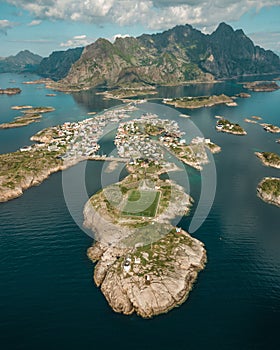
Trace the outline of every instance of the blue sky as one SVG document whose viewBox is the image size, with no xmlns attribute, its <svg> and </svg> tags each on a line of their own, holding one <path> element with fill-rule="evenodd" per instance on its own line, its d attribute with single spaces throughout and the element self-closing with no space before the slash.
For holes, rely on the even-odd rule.
<svg viewBox="0 0 280 350">
<path fill-rule="evenodd" d="M 53 50 L 64 50 L 71 47 L 84 46 L 102 36 L 113 41 L 114 35 L 131 35 L 136 36 L 145 33 L 151 33 L 161 31 L 172 27 L 178 24 L 184 24 L 188 23 L 206 32 L 212 32 L 220 22 L 224 21 L 236 28 L 242 28 L 246 34 L 250 36 L 255 43 L 280 53 L 280 0 L 265 0 L 261 1 L 249 0 L 214 0 L 210 1 L 198 0 L 140 0 L 40 0 L 33 2 L 29 0 L 0 0 L 0 56 L 4 57 L 15 54 L 21 50 L 28 49 L 43 56 L 48 56 Z"/>
</svg>

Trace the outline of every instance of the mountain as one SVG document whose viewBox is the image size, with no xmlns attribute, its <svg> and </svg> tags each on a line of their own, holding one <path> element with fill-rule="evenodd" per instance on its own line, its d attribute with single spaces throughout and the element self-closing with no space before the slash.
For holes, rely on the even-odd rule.
<svg viewBox="0 0 280 350">
<path fill-rule="evenodd" d="M 59 80 L 65 77 L 68 73 L 71 67 L 80 57 L 83 51 L 83 47 L 78 47 L 80 48 L 70 49 L 66 51 L 56 51 L 52 53 L 49 57 L 43 59 L 38 67 L 37 72 L 40 75 L 44 77 L 50 78 L 54 80 Z"/>
<path fill-rule="evenodd" d="M 99 39 L 85 48 L 81 56 L 72 66 L 67 76 L 60 83 L 66 86 L 71 87 L 86 88 L 98 86 L 104 86 L 111 87 L 124 85 L 147 84 L 176 84 L 188 81 L 203 81 L 252 74 L 276 73 L 280 72 L 280 58 L 269 50 L 265 50 L 257 46 L 246 36 L 242 30 L 234 30 L 227 24 L 221 23 L 212 34 L 204 34 L 189 25 L 181 25 L 160 33 L 149 35 L 145 34 L 136 38 L 132 37 L 118 38 L 112 43 L 105 39 Z"/>
<path fill-rule="evenodd" d="M 277 72 L 278 74 L 280 65 L 279 57 L 270 50 L 265 50 L 258 46 L 254 46 L 254 43 L 240 29 L 235 31 L 228 25 L 224 23 L 221 23 L 216 30 L 209 36 L 208 40 L 207 61 L 201 62 L 201 66 L 206 70 L 210 72 L 217 78 L 225 78 L 250 74 L 261 74 Z"/>
<path fill-rule="evenodd" d="M 25 51 L 20 51 L 17 55 L 4 58 L 0 58 L 0 73 L 13 72 L 17 73 L 22 72 L 31 72 L 35 71 L 42 59 L 42 57 L 31 52 L 27 50 L 23 50 Z"/>
</svg>

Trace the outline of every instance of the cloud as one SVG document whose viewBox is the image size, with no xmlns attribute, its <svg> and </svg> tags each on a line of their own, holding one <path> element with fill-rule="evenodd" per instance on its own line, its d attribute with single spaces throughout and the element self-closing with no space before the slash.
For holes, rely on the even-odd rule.
<svg viewBox="0 0 280 350">
<path fill-rule="evenodd" d="M 42 21 L 40 20 L 35 20 L 31 21 L 29 24 L 28 22 L 28 26 L 36 26 L 40 24 L 41 24 Z"/>
<path fill-rule="evenodd" d="M 7 35 L 7 30 L 10 29 L 11 29 L 17 25 L 17 23 L 9 21 L 10 20 L 4 19 L 2 20 L 0 20 L 0 33 L 6 35 Z"/>
<path fill-rule="evenodd" d="M 249 33 L 249 36 L 254 42 L 256 44 L 267 49 L 270 49 L 274 51 L 279 55 L 280 51 L 280 31 L 276 31 L 272 32 L 261 32 Z"/>
<path fill-rule="evenodd" d="M 23 43 L 27 43 L 44 44 L 55 43 L 55 41 L 54 40 L 46 39 L 22 39 L 17 40 L 7 40 L 8 42 Z"/>
<path fill-rule="evenodd" d="M 77 35 L 70 39 L 65 42 L 61 43 L 60 46 L 63 47 L 76 47 L 89 45 L 92 41 L 93 43 L 93 39 L 87 38 L 87 36 L 85 35 Z"/>
<path fill-rule="evenodd" d="M 177 24 L 184 24 L 189 23 L 201 28 L 203 27 L 212 29 L 214 25 L 222 21 L 231 21 L 238 20 L 245 13 L 251 10 L 257 11 L 264 7 L 278 5 L 280 5 L 280 0 L 214 0 L 210 1 L 202 0 L 100 0 L 39 0 L 35 2 L 30 0 L 6 0 L 7 2 L 27 10 L 38 18 L 61 19 L 75 21 L 85 21 L 91 23 L 115 23 L 121 25 L 141 24 L 150 29 L 155 30 L 160 30 L 169 28 Z"/>
<path fill-rule="evenodd" d="M 117 38 L 126 38 L 131 36 L 128 34 L 117 34 L 113 36 L 111 40 L 112 41 L 114 42 Z"/>
</svg>

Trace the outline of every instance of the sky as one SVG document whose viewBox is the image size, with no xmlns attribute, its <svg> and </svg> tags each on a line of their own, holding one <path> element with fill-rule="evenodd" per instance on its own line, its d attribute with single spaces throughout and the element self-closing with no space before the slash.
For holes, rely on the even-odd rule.
<svg viewBox="0 0 280 350">
<path fill-rule="evenodd" d="M 0 0 L 0 58 L 14 55 L 20 51 L 26 49 L 45 57 L 54 51 L 87 45 L 102 37 L 112 41 L 118 36 L 138 36 L 144 33 L 155 33 L 171 28 L 179 24 L 190 24 L 194 27 L 206 33 L 211 33 L 221 21 L 229 24 L 235 29 L 241 28 L 256 44 L 280 54 L 280 0 L 213 0 L 209 1 L 201 0 L 69 0 L 40 0 L 36 1 L 24 0 Z"/>
</svg>

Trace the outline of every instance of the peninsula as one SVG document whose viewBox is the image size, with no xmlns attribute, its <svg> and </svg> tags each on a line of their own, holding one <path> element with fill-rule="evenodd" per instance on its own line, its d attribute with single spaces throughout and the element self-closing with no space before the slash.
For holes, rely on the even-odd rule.
<svg viewBox="0 0 280 350">
<path fill-rule="evenodd" d="M 262 164 L 263 164 L 266 166 L 280 169 L 280 157 L 278 154 L 270 152 L 255 152 L 255 155 L 261 160 Z"/>
<path fill-rule="evenodd" d="M 40 183 L 53 173 L 67 168 L 87 159 L 106 159 L 106 156 L 101 157 L 97 152 L 99 148 L 98 141 L 102 134 L 104 129 L 109 123 L 116 122 L 126 118 L 130 117 L 129 112 L 135 111 L 136 107 L 129 105 L 110 111 L 105 111 L 102 115 L 84 120 L 80 122 L 68 123 L 45 129 L 33 136 L 30 140 L 38 142 L 38 143 L 20 148 L 17 152 L 0 155 L 0 202 L 4 202 L 20 196 L 27 189 Z"/>
<path fill-rule="evenodd" d="M 259 184 L 257 188 L 257 195 L 264 201 L 270 204 L 272 204 L 280 207 L 280 178 L 266 177 Z"/>
<path fill-rule="evenodd" d="M 215 96 L 217 95 L 209 96 L 189 97 L 185 97 L 169 99 L 165 99 L 162 101 L 166 104 L 172 105 L 176 107 L 177 108 L 184 108 L 193 109 L 205 107 L 211 107 L 220 104 L 227 104 L 231 105 L 234 103 L 233 99 L 223 94 L 221 95 Z"/>
<path fill-rule="evenodd" d="M 182 138 L 182 134 L 176 122 L 168 120 L 158 119 L 156 115 L 143 115 L 140 119 L 124 122 L 120 124 L 115 140 L 119 156 L 130 159 L 127 168 L 129 175 L 122 181 L 111 185 L 92 196 L 85 206 L 84 211 L 84 226 L 94 231 L 95 243 L 88 251 L 89 258 L 95 263 L 94 276 L 95 284 L 99 287 L 110 305 L 114 311 L 128 315 L 135 312 L 146 319 L 168 311 L 184 302 L 188 297 L 199 272 L 203 269 L 206 262 L 206 252 L 202 243 L 195 239 L 178 227 L 173 227 L 170 221 L 176 217 L 188 214 L 193 201 L 183 188 L 173 181 L 159 177 L 175 167 L 167 161 L 165 156 L 166 150 L 178 147 Z M 193 149 L 193 157 L 199 157 L 199 152 Z M 202 143 L 200 139 L 196 138 L 193 144 Z M 184 147 L 178 152 L 183 157 Z M 203 148 L 207 145 L 203 140 Z M 197 158 L 196 164 L 200 163 Z"/>
<path fill-rule="evenodd" d="M 240 135 L 245 135 L 248 133 L 238 124 L 233 123 L 227 120 L 222 118 L 223 119 L 219 119 L 216 124 L 216 130 L 220 132 L 231 133 L 229 134 Z"/>
</svg>

